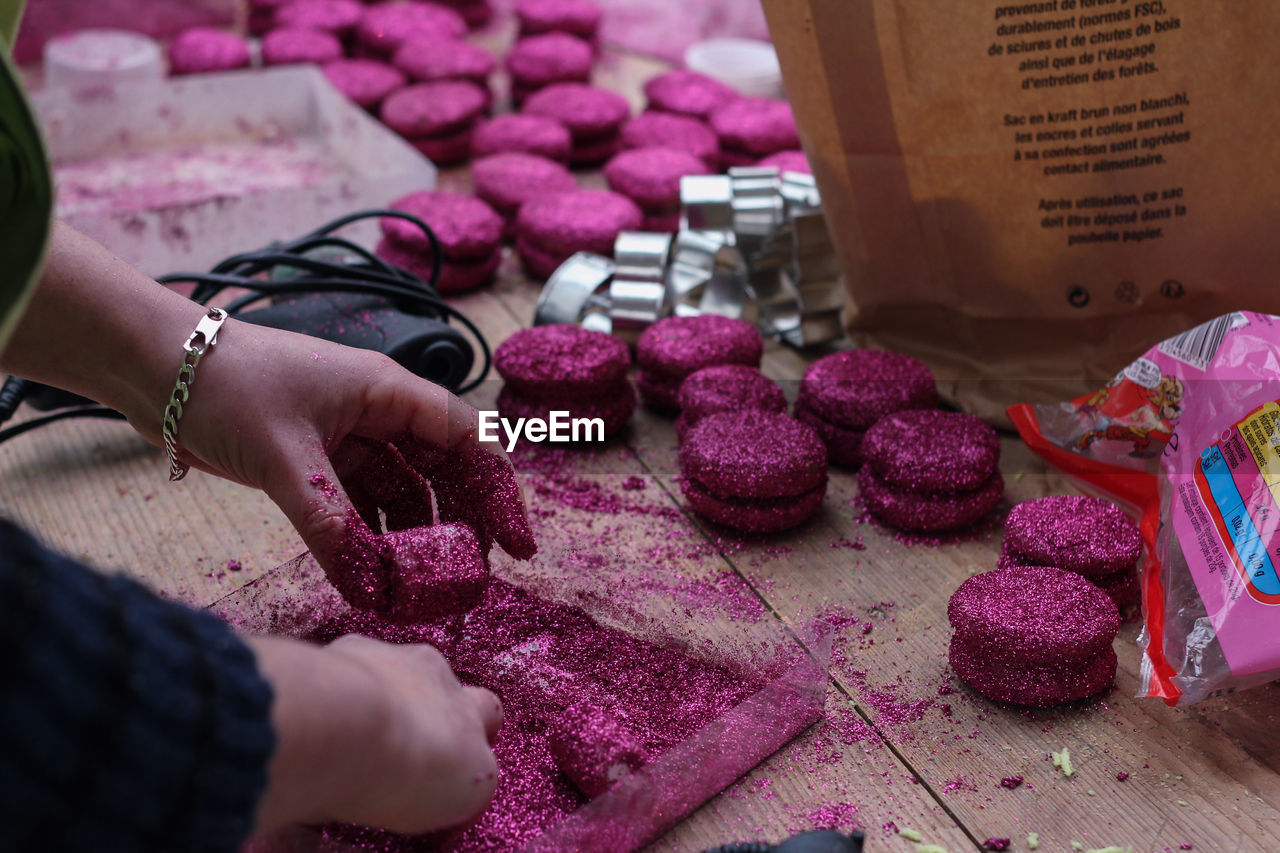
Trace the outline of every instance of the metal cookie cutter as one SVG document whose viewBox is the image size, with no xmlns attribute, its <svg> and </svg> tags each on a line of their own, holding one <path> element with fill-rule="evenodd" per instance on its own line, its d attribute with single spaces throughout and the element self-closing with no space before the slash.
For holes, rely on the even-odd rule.
<svg viewBox="0 0 1280 853">
<path fill-rule="evenodd" d="M 666 272 L 672 244 L 672 235 L 664 233 L 637 232 L 623 231 L 616 237 L 614 248 L 615 273 L 609 288 L 609 310 L 614 333 L 635 334 L 665 316 L 667 303 Z"/>
<path fill-rule="evenodd" d="M 536 304 L 533 325 L 562 324 L 580 324 L 587 328 L 608 333 L 612 332 L 612 322 L 609 312 L 608 286 L 615 272 L 615 263 L 608 258 L 588 252 L 580 252 L 573 255 L 560 266 L 546 282 Z"/>
</svg>

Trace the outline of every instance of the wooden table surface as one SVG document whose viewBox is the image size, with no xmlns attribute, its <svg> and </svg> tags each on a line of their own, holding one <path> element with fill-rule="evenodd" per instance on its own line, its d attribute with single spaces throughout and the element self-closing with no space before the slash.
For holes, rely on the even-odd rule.
<svg viewBox="0 0 1280 853">
<path fill-rule="evenodd" d="M 1134 698 L 1138 676 L 1137 625 L 1125 625 L 1116 644 L 1121 663 L 1117 687 L 1102 699 L 1056 710 L 1027 711 L 998 707 L 971 693 L 948 673 L 946 605 L 950 593 L 968 576 L 993 567 L 999 550 L 1000 529 L 951 544 L 910 545 L 863 518 L 852 503 L 858 490 L 851 474 L 834 469 L 823 512 L 799 531 L 746 541 L 703 526 L 683 512 L 592 517 L 592 511 L 531 494 L 544 560 L 552 561 L 581 546 L 581 530 L 607 522 L 620 554 L 636 541 L 683 539 L 689 556 L 648 565 L 652 578 L 738 584 L 766 619 L 798 626 L 820 614 L 842 614 L 849 627 L 837 633 L 824 719 L 656 842 L 657 850 L 695 850 L 730 841 L 780 838 L 813 826 L 866 829 L 870 851 L 915 850 L 897 830 L 909 829 L 950 851 L 977 850 L 990 838 L 1011 838 L 1010 850 L 1028 850 L 1027 834 L 1038 833 L 1040 851 L 1091 849 L 1269 851 L 1280 849 L 1280 686 L 1267 686 L 1184 710 Z M 302 551 L 300 541 L 278 510 L 259 493 L 194 472 L 181 485 L 168 485 L 164 457 L 120 423 L 67 421 L 0 446 L 0 512 L 36 531 L 50 544 L 91 563 L 127 573 L 174 597 L 200 606 L 213 602 Z M 570 461 L 576 475 L 629 485 L 652 504 L 683 510 L 676 474 L 675 435 L 671 422 L 641 410 L 623 435 Z M 530 322 L 537 291 L 509 256 L 495 285 L 455 301 L 494 344 Z M 1002 442 L 1008 505 L 1034 496 L 1071 491 L 1014 438 Z M 797 379 L 811 355 L 770 345 L 764 371 L 779 381 Z M 624 90 L 644 66 L 614 62 L 601 72 Z M 1054 768 L 1049 753 L 1069 748 L 1076 770 L 1070 779 Z M 444 175 L 444 185 L 466 188 L 466 171 Z M 497 389 L 488 382 L 471 400 L 483 406 Z M 1015 790 L 999 784 L 1013 775 L 1026 780 Z"/>
</svg>

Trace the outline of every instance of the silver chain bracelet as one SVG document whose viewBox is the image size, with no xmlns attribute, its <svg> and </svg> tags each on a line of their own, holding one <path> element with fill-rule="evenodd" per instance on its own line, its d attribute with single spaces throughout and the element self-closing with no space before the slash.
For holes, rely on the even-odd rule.
<svg viewBox="0 0 1280 853">
<path fill-rule="evenodd" d="M 170 468 L 169 478 L 171 482 L 181 480 L 189 472 L 189 466 L 178 461 L 177 454 L 178 428 L 184 405 L 188 400 L 191 386 L 194 382 L 197 365 L 208 350 L 215 345 L 218 332 L 229 315 L 220 308 L 210 308 L 184 344 L 184 359 L 164 413 L 162 428 L 165 447 L 168 456 Z"/>
</svg>

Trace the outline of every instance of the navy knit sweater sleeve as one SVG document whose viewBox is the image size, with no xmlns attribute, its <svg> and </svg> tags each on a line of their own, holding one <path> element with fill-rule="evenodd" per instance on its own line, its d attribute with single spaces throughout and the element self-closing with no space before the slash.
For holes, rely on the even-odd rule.
<svg viewBox="0 0 1280 853">
<path fill-rule="evenodd" d="M 250 831 L 274 742 L 269 716 L 271 694 L 248 647 L 215 617 L 162 600 L 127 579 L 102 575 L 47 550 L 14 526 L 0 519 L 0 851 L 234 851 Z"/>
</svg>

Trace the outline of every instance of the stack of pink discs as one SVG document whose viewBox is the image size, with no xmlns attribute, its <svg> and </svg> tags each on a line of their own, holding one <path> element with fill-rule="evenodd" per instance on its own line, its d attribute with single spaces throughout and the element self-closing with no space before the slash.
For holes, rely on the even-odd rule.
<svg viewBox="0 0 1280 853">
<path fill-rule="evenodd" d="M 573 189 L 528 199 L 520 206 L 516 221 L 516 249 L 524 269 L 531 278 L 546 280 L 568 258 L 580 250 L 612 257 L 615 240 L 620 232 L 637 230 L 643 221 L 641 212 L 632 201 L 624 196 L 604 190 Z"/>
<path fill-rule="evenodd" d="M 678 395 L 680 414 L 675 423 L 678 438 L 683 441 L 689 430 L 705 417 L 724 411 L 755 410 L 785 413 L 787 405 L 785 394 L 779 386 L 754 367 L 737 364 L 727 364 L 702 368 L 689 375 L 680 385 Z"/>
<path fill-rule="evenodd" d="M 354 33 L 355 28 L 364 14 L 364 5 L 358 0 L 292 0 L 275 8 L 274 23 L 276 27 L 314 30 L 329 33 L 341 39 L 345 39 Z"/>
<path fill-rule="evenodd" d="M 696 371 L 716 365 L 737 364 L 758 369 L 763 353 L 763 339 L 756 327 L 744 321 L 712 314 L 689 317 L 675 316 L 661 319 L 644 330 L 637 342 L 636 350 L 639 367 L 636 378 L 636 384 L 646 405 L 660 412 L 674 414 L 679 411 L 679 389 L 684 380 Z"/>
<path fill-rule="evenodd" d="M 234 33 L 207 27 L 194 27 L 181 32 L 170 44 L 168 53 L 170 75 L 180 75 L 231 70 L 248 67 L 251 61 L 249 48 L 246 41 Z"/>
<path fill-rule="evenodd" d="M 369 56 L 390 59 L 404 42 L 410 38 L 423 37 L 440 40 L 460 38 L 468 32 L 468 25 L 455 10 L 424 0 L 413 2 L 383 2 L 366 7 L 356 27 L 355 35 L 359 49 Z"/>
<path fill-rule="evenodd" d="M 415 215 L 432 229 L 439 241 L 443 258 L 437 285 L 442 294 L 463 292 L 485 284 L 493 278 L 501 261 L 502 218 L 480 199 L 444 191 L 422 191 L 405 196 L 392 203 L 391 208 Z M 429 282 L 432 271 L 432 251 L 429 239 L 421 229 L 406 219 L 387 218 L 380 221 L 384 237 L 377 247 L 379 257 Z"/>
<path fill-rule="evenodd" d="M 994 701 L 1033 707 L 1048 707 L 1094 696 L 1113 685 L 1118 660 L 1113 645 L 1121 621 L 1116 606 L 1105 594 L 1078 575 L 1055 568 L 1038 566 L 1012 566 L 968 578 L 951 596 L 947 614 L 954 631 L 948 655 L 955 674 L 981 695 Z"/>
<path fill-rule="evenodd" d="M 628 121 L 621 130 L 620 139 L 623 150 L 657 147 L 671 148 L 687 152 L 700 159 L 709 172 L 719 171 L 720 161 L 720 147 L 718 137 L 704 122 L 694 117 L 649 111 Z"/>
<path fill-rule="evenodd" d="M 264 66 L 310 63 L 321 64 L 341 59 L 343 55 L 343 47 L 339 38 L 331 33 L 306 28 L 275 28 L 264 34 L 261 43 L 261 53 Z"/>
<path fill-rule="evenodd" d="M 757 410 L 743 410 L 709 414 L 690 429 L 680 450 L 681 487 L 694 512 L 717 523 L 750 533 L 769 533 L 793 528 L 807 521 L 821 506 L 827 486 L 827 463 L 825 447 L 812 429 L 784 414 Z"/>
<path fill-rule="evenodd" d="M 933 374 L 923 363 L 899 353 L 877 350 L 849 350 L 823 357 L 811 364 L 804 374 L 793 416 L 816 429 L 826 443 L 833 464 L 855 468 L 861 465 L 861 444 L 866 430 L 882 417 L 903 409 L 926 409 L 937 407 L 937 396 Z"/>
<path fill-rule="evenodd" d="M 519 39 L 506 56 L 506 64 L 511 80 L 511 95 L 513 103 L 520 104 L 532 93 L 553 84 L 571 82 L 590 82 L 594 53 L 591 46 L 580 38 L 561 32 L 552 32 Z"/>
<path fill-rule="evenodd" d="M 1049 496 L 1020 503 L 1011 510 L 1007 519 L 999 565 L 1033 565 L 1052 566 L 1082 575 L 1108 594 L 1118 607 L 1124 610 L 1140 603 L 1141 589 L 1137 571 L 1142 549 L 1141 532 L 1124 512 L 1105 500 L 1083 496 Z"/>
<path fill-rule="evenodd" d="M 790 104 L 785 101 L 760 98 L 740 98 L 717 109 L 708 116 L 708 123 L 720 138 L 722 163 L 725 167 L 755 165 L 761 158 L 786 150 L 794 150 L 800 147 L 799 136 Z"/>
<path fill-rule="evenodd" d="M 623 151 L 613 157 L 604 167 L 604 175 L 611 189 L 632 199 L 642 209 L 645 219 L 641 230 L 674 233 L 679 230 L 681 215 L 681 179 L 687 175 L 707 174 L 708 169 L 704 161 L 687 151 L 663 147 L 650 147 Z"/>
<path fill-rule="evenodd" d="M 735 90 L 713 78 L 693 71 L 678 69 L 657 76 L 647 81 L 644 90 L 650 111 L 669 113 L 705 120 L 716 110 L 740 99 L 740 95 Z"/>
<path fill-rule="evenodd" d="M 1003 478 L 997 469 L 1000 449 L 997 432 L 977 416 L 936 410 L 902 410 L 881 419 L 866 432 L 861 451 L 864 463 L 857 477 L 866 508 L 883 522 L 900 530 L 937 533 L 965 529 L 986 516 L 1003 497 Z"/>
<path fill-rule="evenodd" d="M 526 99 L 522 108 L 523 113 L 557 120 L 569 130 L 574 144 L 569 159 L 574 166 L 593 166 L 605 162 L 621 148 L 620 129 L 629 116 L 629 105 L 623 97 L 613 92 L 584 83 L 557 83 L 538 90 Z"/>
<path fill-rule="evenodd" d="M 476 195 L 489 204 L 507 220 L 504 235 L 507 239 L 515 239 L 516 222 L 520 208 L 529 200 L 577 188 L 576 179 L 562 163 L 533 154 L 521 153 L 500 153 L 475 160 L 472 166 L 472 177 Z"/>
<path fill-rule="evenodd" d="M 454 165 L 469 158 L 471 135 L 479 119 L 488 107 L 490 100 L 489 90 L 467 80 L 445 80 L 436 82 L 412 84 L 389 95 L 380 107 L 380 116 L 385 124 L 400 135 L 437 165 Z"/>
<path fill-rule="evenodd" d="M 532 154 L 562 163 L 568 164 L 572 145 L 572 140 L 568 129 L 556 119 L 518 114 L 504 114 L 480 123 L 472 135 L 472 154 L 476 159 L 499 153 L 521 153 Z"/>
<path fill-rule="evenodd" d="M 489 77 L 496 69 L 497 61 L 493 54 L 481 47 L 461 39 L 452 38 L 446 39 L 430 36 L 413 36 L 403 41 L 392 56 L 391 63 L 413 80 L 419 82 L 464 81 L 474 84 L 484 89 L 492 103 L 492 93 L 489 83 Z"/>
<path fill-rule="evenodd" d="M 552 411 L 564 411 L 570 419 L 600 419 L 602 435 L 613 435 L 628 422 L 635 408 L 635 391 L 627 377 L 631 359 L 627 345 L 610 335 L 567 324 L 535 326 L 513 334 L 494 351 L 493 365 L 506 382 L 498 397 L 497 408 L 507 418 L 540 418 L 546 421 Z M 585 434 L 581 439 L 594 438 Z"/>
<path fill-rule="evenodd" d="M 520 37 L 532 36 L 554 32 L 566 33 L 594 45 L 598 43 L 598 31 L 602 16 L 602 9 L 591 0 L 518 0 L 515 10 L 519 25 Z"/>
</svg>

